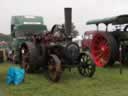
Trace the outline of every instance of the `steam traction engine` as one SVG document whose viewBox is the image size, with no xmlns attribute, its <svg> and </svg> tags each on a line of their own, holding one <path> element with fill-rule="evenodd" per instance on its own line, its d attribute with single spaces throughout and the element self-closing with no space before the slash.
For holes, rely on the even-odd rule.
<svg viewBox="0 0 128 96">
<path fill-rule="evenodd" d="M 48 56 L 48 60 L 47 64 L 49 72 L 50 78 L 54 81 L 58 81 L 60 78 L 62 71 L 66 68 L 72 69 L 70 68 L 74 67 L 77 67 L 79 72 L 82 76 L 85 76 L 92 77 L 95 71 L 95 66 L 92 61 L 90 55 L 86 53 L 80 53 L 80 49 L 77 43 L 73 42 L 72 43 L 72 39 L 71 32 L 73 31 L 72 28 L 72 24 L 71 17 L 72 19 L 71 12 L 71 8 L 65 8 L 65 25 L 54 25 L 51 31 L 45 35 L 44 36 L 42 42 L 43 40 L 43 45 L 44 43 L 47 50 Z"/>
<path fill-rule="evenodd" d="M 20 63 L 22 67 L 27 71 L 25 72 L 32 72 L 36 71 L 40 69 L 43 69 L 48 72 L 48 74 L 51 80 L 56 82 L 57 80 L 58 82 L 64 69 L 67 68 L 71 69 L 73 67 L 77 67 L 79 72 L 82 76 L 85 76 L 92 77 L 95 71 L 95 66 L 92 61 L 90 56 L 86 53 L 80 53 L 80 49 L 78 45 L 76 43 L 72 42 L 72 38 L 71 34 L 70 34 L 72 30 L 71 17 L 71 8 L 65 8 L 65 25 L 55 25 L 53 26 L 51 31 L 49 32 L 43 32 L 40 34 L 33 34 L 30 39 L 30 40 L 25 42 L 21 45 L 20 52 Z"/>
<path fill-rule="evenodd" d="M 102 67 L 107 66 L 105 65 L 110 65 L 114 64 L 115 61 L 120 61 L 124 63 L 125 65 L 128 61 L 128 34 L 127 30 L 128 26 L 128 15 L 119 15 L 121 16 L 116 16 L 114 17 L 101 19 L 88 21 L 87 24 L 87 25 L 94 24 L 97 26 L 97 30 L 93 31 L 89 31 L 85 32 L 83 42 L 82 40 L 82 45 L 84 50 L 89 50 L 92 56 L 94 62 L 97 66 Z M 99 28 L 99 24 L 101 24 L 101 23 L 106 25 L 106 30 L 104 31 L 100 31 Z M 113 31 L 108 31 L 108 25 L 110 24 L 115 27 Z"/>
</svg>

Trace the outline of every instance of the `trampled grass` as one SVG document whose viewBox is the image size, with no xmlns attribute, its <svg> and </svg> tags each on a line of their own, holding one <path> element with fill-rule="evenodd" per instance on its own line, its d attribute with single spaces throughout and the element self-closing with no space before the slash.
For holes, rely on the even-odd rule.
<svg viewBox="0 0 128 96">
<path fill-rule="evenodd" d="M 5 95 L 3 96 L 128 96 L 128 68 L 124 68 L 123 73 L 121 76 L 119 73 L 119 67 L 109 68 L 97 68 L 95 75 L 94 74 L 93 78 L 85 78 L 80 75 L 75 68 L 74 70 L 73 68 L 72 72 L 70 72 L 67 70 L 65 70 L 59 83 L 54 83 L 48 80 L 42 73 L 38 74 L 27 74 L 25 80 L 25 81 L 23 84 L 15 86 L 16 85 L 6 85 L 5 79 L 6 81 L 6 76 L 7 70 L 11 64 L 7 64 L 3 63 L 5 64 L 0 64 L 0 93 L 2 90 L 2 92 L 0 95 L 3 94 Z"/>
</svg>

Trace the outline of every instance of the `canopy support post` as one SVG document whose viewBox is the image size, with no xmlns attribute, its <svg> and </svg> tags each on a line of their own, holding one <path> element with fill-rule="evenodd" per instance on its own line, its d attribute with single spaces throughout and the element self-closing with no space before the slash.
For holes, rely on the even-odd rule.
<svg viewBox="0 0 128 96">
<path fill-rule="evenodd" d="M 96 24 L 97 30 L 98 32 L 99 28 L 99 24 Z"/>
<path fill-rule="evenodd" d="M 108 24 L 104 24 L 106 25 L 106 33 L 108 30 Z"/>
<path fill-rule="evenodd" d="M 123 68 L 122 64 L 123 66 L 122 57 L 122 42 L 120 42 L 119 53 L 120 51 L 120 74 L 124 73 L 123 72 Z"/>
</svg>

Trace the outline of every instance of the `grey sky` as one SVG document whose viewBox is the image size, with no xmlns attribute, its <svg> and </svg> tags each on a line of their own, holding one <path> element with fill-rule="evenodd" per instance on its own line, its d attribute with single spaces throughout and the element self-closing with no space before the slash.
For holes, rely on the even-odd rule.
<svg viewBox="0 0 128 96">
<path fill-rule="evenodd" d="M 16 15 L 37 15 L 42 16 L 44 17 L 44 21 L 48 28 L 49 29 L 55 24 L 60 24 L 64 22 L 64 7 L 72 7 L 73 15 L 73 20 L 72 20 L 75 24 L 77 29 L 80 33 L 81 34 L 87 30 L 91 28 L 91 27 L 86 26 L 85 23 L 88 20 L 98 18 L 108 17 L 117 15 L 122 14 L 128 14 L 128 1 L 126 0 L 0 0 L 0 13 L 1 11 L 0 20 L 0 33 L 10 34 L 10 22 L 11 16 Z"/>
</svg>

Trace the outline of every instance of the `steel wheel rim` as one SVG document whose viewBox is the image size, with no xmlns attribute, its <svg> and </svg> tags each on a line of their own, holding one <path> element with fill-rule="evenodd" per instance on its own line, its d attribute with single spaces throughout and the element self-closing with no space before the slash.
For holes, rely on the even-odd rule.
<svg viewBox="0 0 128 96">
<path fill-rule="evenodd" d="M 59 80 L 61 73 L 61 72 L 60 69 L 61 71 L 60 67 L 61 69 L 60 64 L 56 64 L 56 62 L 53 57 L 51 57 L 48 63 L 48 67 L 50 79 L 55 82 L 57 82 Z"/>
<path fill-rule="evenodd" d="M 91 49 L 92 57 L 95 63 L 98 67 L 104 67 L 108 62 L 110 58 L 111 49 L 110 45 L 108 41 L 105 37 L 100 34 L 97 35 L 93 38 L 92 43 Z"/>
<path fill-rule="evenodd" d="M 83 55 L 81 58 L 81 64 L 79 68 L 79 71 L 81 74 L 82 75 L 86 77 L 86 76 L 90 76 L 94 68 L 93 64 L 92 66 L 93 62 L 89 59 L 91 58 L 87 55 Z"/>
</svg>

